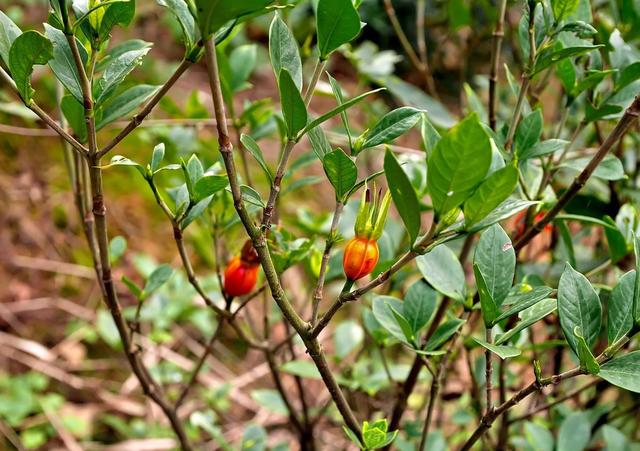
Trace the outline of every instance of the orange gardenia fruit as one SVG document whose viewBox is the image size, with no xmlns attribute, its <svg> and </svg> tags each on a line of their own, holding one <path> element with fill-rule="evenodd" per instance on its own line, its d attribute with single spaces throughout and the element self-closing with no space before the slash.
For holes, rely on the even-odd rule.
<svg viewBox="0 0 640 451">
<path fill-rule="evenodd" d="M 353 237 L 347 244 L 344 252 L 343 261 L 344 272 L 348 279 L 354 281 L 371 274 L 378 262 L 379 258 L 379 250 L 377 242 L 374 240 L 358 237 Z"/>
<path fill-rule="evenodd" d="M 260 265 L 258 256 L 249 239 L 243 247 L 241 255 L 234 257 L 227 266 L 224 273 L 223 289 L 226 294 L 231 297 L 237 297 L 246 295 L 252 292 L 257 282 Z"/>
</svg>

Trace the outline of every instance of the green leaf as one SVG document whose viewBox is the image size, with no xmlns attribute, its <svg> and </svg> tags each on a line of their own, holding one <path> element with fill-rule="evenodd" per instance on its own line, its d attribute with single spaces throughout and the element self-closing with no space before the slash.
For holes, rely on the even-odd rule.
<svg viewBox="0 0 640 451">
<path fill-rule="evenodd" d="M 427 158 L 430 156 L 441 137 L 440 135 L 431 122 L 428 118 L 427 114 L 423 113 L 422 118 L 421 134 L 424 147 L 427 154 Z"/>
<path fill-rule="evenodd" d="M 604 45 L 578 45 L 580 46 L 566 47 L 555 51 L 553 46 L 549 46 L 543 49 L 537 56 L 533 71 L 531 72 L 530 77 L 542 71 L 556 63 L 564 59 L 581 55 L 602 47 Z"/>
<path fill-rule="evenodd" d="M 287 137 L 290 139 L 295 139 L 298 133 L 307 125 L 308 115 L 304 101 L 288 70 L 284 68 L 280 70 L 279 79 L 279 87 L 282 110 L 287 128 Z"/>
<path fill-rule="evenodd" d="M 487 282 L 478 265 L 474 263 L 473 268 L 475 278 L 480 300 L 480 304 L 484 322 L 486 327 L 491 327 L 500 313 L 500 307 L 493 297 L 489 287 L 491 286 Z"/>
<path fill-rule="evenodd" d="M 448 341 L 466 321 L 459 319 L 453 319 L 444 322 L 438 327 L 432 336 L 427 342 L 425 348 L 428 351 L 435 351 Z"/>
<path fill-rule="evenodd" d="M 534 158 L 538 158 L 555 153 L 556 152 L 564 149 L 569 142 L 565 140 L 559 139 L 550 139 L 543 141 L 539 142 L 532 147 L 525 151 L 519 154 L 519 160 L 522 161 Z"/>
<path fill-rule="evenodd" d="M 275 0 L 195 0 L 197 19 L 203 38 L 207 38 L 224 26 L 228 22 L 237 18 L 263 10 Z"/>
<path fill-rule="evenodd" d="M 88 137 L 88 133 L 84 116 L 85 112 L 82 104 L 77 101 L 72 95 L 66 95 L 62 98 L 61 105 L 61 109 L 64 116 L 68 122 L 77 138 L 81 142 L 86 142 Z"/>
<path fill-rule="evenodd" d="M 9 60 L 10 48 L 17 37 L 22 33 L 20 29 L 4 12 L 0 11 L 0 58 L 8 68 L 9 64 Z"/>
<path fill-rule="evenodd" d="M 295 140 L 301 139 L 308 131 L 313 129 L 335 116 L 339 114 L 370 96 L 385 89 L 381 88 L 371 91 L 367 92 L 351 99 L 338 106 L 332 110 L 324 114 L 312 121 L 307 124 L 304 128 L 298 135 Z"/>
<path fill-rule="evenodd" d="M 393 336 L 400 341 L 410 344 L 403 330 L 402 325 L 398 322 L 397 318 L 394 314 L 393 309 L 397 313 L 403 312 L 403 303 L 399 300 L 390 296 L 374 296 L 372 304 L 372 310 L 375 318 L 381 326 Z"/>
<path fill-rule="evenodd" d="M 250 136 L 242 133 L 240 140 L 245 147 L 258 163 L 267 177 L 270 182 L 273 182 L 273 175 L 265 160 L 264 159 L 263 154 L 259 146 L 255 140 Z"/>
<path fill-rule="evenodd" d="M 316 13 L 317 25 L 318 47 L 321 60 L 326 60 L 331 53 L 341 46 L 351 41 L 360 33 L 361 27 L 360 18 L 358 13 L 351 0 L 319 0 Z"/>
<path fill-rule="evenodd" d="M 194 188 L 195 200 L 199 201 L 220 191 L 224 189 L 228 184 L 228 179 L 226 176 L 218 175 L 205 175 L 200 178 L 196 181 Z"/>
<path fill-rule="evenodd" d="M 485 177 L 491 164 L 492 156 L 491 144 L 488 135 L 475 114 L 468 117 L 451 129 L 441 138 L 428 160 L 428 186 L 434 208 L 439 215 L 444 214 L 462 204 L 473 192 Z"/>
<path fill-rule="evenodd" d="M 107 125 L 126 116 L 130 113 L 144 104 L 154 95 L 158 92 L 161 86 L 155 86 L 143 84 L 139 84 L 132 87 L 112 98 L 100 108 L 100 114 L 97 120 L 96 126 L 99 131 Z"/>
<path fill-rule="evenodd" d="M 603 425 L 601 429 L 603 438 L 606 445 L 606 451 L 629 451 L 631 450 L 629 441 L 625 435 L 613 426 L 607 425 Z"/>
<path fill-rule="evenodd" d="M 475 250 L 474 258 L 474 262 L 478 267 L 488 285 L 489 292 L 499 307 L 503 302 L 509 293 L 515 273 L 516 259 L 515 252 L 509 237 L 499 224 L 495 224 L 482 233 Z"/>
<path fill-rule="evenodd" d="M 199 33 L 194 18 L 189 9 L 186 2 L 183 0 L 155 0 L 159 5 L 168 8 L 175 16 L 179 23 L 183 33 L 183 38 L 187 52 L 195 46 L 199 38 Z"/>
<path fill-rule="evenodd" d="M 321 379 L 321 375 L 313 362 L 309 360 L 293 360 L 285 363 L 280 367 L 281 371 L 290 374 L 296 375 L 304 378 L 315 379 Z"/>
<path fill-rule="evenodd" d="M 332 148 L 324 132 L 320 126 L 316 126 L 315 128 L 309 130 L 307 134 L 312 147 L 312 149 L 319 159 L 322 161 L 327 153 L 331 152 Z"/>
<path fill-rule="evenodd" d="M 388 113 L 377 122 L 372 129 L 364 133 L 359 139 L 363 140 L 363 143 L 356 152 L 383 144 L 388 144 L 415 126 L 420 119 L 423 113 L 422 111 L 411 107 L 402 107 Z"/>
<path fill-rule="evenodd" d="M 360 346 L 364 339 L 364 332 L 361 326 L 355 320 L 347 320 L 338 324 L 333 335 L 335 353 L 338 358 L 343 359 L 350 353 Z"/>
<path fill-rule="evenodd" d="M 153 151 L 150 166 L 151 172 L 155 172 L 159 169 L 165 154 L 165 147 L 164 143 L 160 143 L 156 145 Z"/>
<path fill-rule="evenodd" d="M 524 426 L 524 431 L 527 442 L 531 447 L 531 451 L 554 451 L 554 438 L 549 429 L 545 427 L 532 422 L 526 422 Z"/>
<path fill-rule="evenodd" d="M 626 177 L 622 163 L 616 156 L 609 154 L 601 162 L 593 173 L 593 176 L 605 180 L 610 180 L 612 181 L 624 179 Z M 580 171 L 584 170 L 591 160 L 591 157 L 583 157 L 570 160 L 566 160 L 560 167 L 568 168 L 576 171 Z"/>
<path fill-rule="evenodd" d="M 486 349 L 499 356 L 503 360 L 521 355 L 522 351 L 514 346 L 501 346 L 488 343 L 486 341 L 473 337 L 472 338 L 474 341 Z"/>
<path fill-rule="evenodd" d="M 633 308 L 634 290 L 636 278 L 636 271 L 632 270 L 623 275 L 619 280 L 618 284 L 613 288 L 609 301 L 607 319 L 608 323 L 607 325 L 608 341 L 609 345 L 614 343 L 626 335 L 632 329 L 634 321 L 633 314 Z"/>
<path fill-rule="evenodd" d="M 510 293 L 508 297 L 504 300 L 503 304 L 511 306 L 494 320 L 494 323 L 498 323 L 503 320 L 528 308 L 547 298 L 553 290 L 551 288 L 544 286 L 531 287 L 527 285 L 528 289 L 527 291 L 523 292 Z M 518 285 L 514 288 L 518 289 Z"/>
<path fill-rule="evenodd" d="M 485 180 L 481 184 L 469 199 L 467 199 L 464 205 L 464 209 L 465 227 L 468 228 L 485 218 L 508 198 L 513 193 L 518 182 L 518 170 L 513 165 L 509 165 L 493 173 Z"/>
<path fill-rule="evenodd" d="M 582 412 L 576 412 L 567 416 L 562 423 L 559 431 L 556 451 L 582 451 L 587 447 L 591 438 L 591 424 L 587 415 Z"/>
<path fill-rule="evenodd" d="M 346 196 L 355 185 L 357 181 L 358 170 L 355 162 L 340 148 L 325 155 L 323 162 L 323 167 L 327 176 L 335 191 L 337 199 L 344 201 Z"/>
<path fill-rule="evenodd" d="M 327 77 L 328 77 L 331 88 L 338 105 L 342 105 L 344 102 L 344 96 L 341 88 L 337 80 L 328 73 L 327 72 Z M 340 114 L 342 122 L 346 132 L 348 138 L 349 144 L 350 149 L 352 154 L 356 153 L 353 148 L 352 138 L 351 133 L 351 129 L 349 123 L 348 117 L 346 111 L 342 111 Z"/>
<path fill-rule="evenodd" d="M 529 201 L 517 199 L 507 199 L 494 210 L 484 219 L 473 226 L 467 231 L 472 232 L 476 232 L 484 229 L 498 222 L 500 222 L 538 203 L 535 201 Z"/>
<path fill-rule="evenodd" d="M 413 331 L 411 326 L 405 317 L 397 310 L 394 307 L 387 303 L 387 307 L 391 312 L 402 332 L 404 336 L 404 341 L 408 343 L 414 347 L 417 347 L 416 340 L 416 336 Z"/>
<path fill-rule="evenodd" d="M 63 32 L 45 23 L 44 25 L 45 31 L 45 35 L 51 42 L 53 46 L 53 58 L 49 61 L 49 65 L 56 77 L 69 91 L 78 102 L 83 103 L 83 96 L 80 78 L 70 46 Z M 82 44 L 78 42 L 78 49 L 82 60 L 86 65 L 87 57 L 87 52 Z"/>
<path fill-rule="evenodd" d="M 599 365 L 581 333 L 580 329 L 577 325 L 574 329 L 574 337 L 576 338 L 578 347 L 578 357 L 582 367 L 586 369 L 589 374 L 597 375 L 600 370 L 600 365 Z"/>
<path fill-rule="evenodd" d="M 412 246 L 420 232 L 421 223 L 420 206 L 415 190 L 406 174 L 391 151 L 387 149 L 384 160 L 384 169 L 389 189 L 395 205 L 409 235 Z"/>
<path fill-rule="evenodd" d="M 429 322 L 435 310 L 437 294 L 424 280 L 417 280 L 409 289 L 405 295 L 404 299 L 403 312 L 404 316 L 410 325 L 413 332 L 416 336 Z"/>
<path fill-rule="evenodd" d="M 579 327 L 589 348 L 592 348 L 596 341 L 600 330 L 602 309 L 598 295 L 586 277 L 567 264 L 559 282 L 558 293 L 558 311 L 561 327 L 571 349 L 578 355 L 578 343 L 574 333 L 575 327 Z"/>
<path fill-rule="evenodd" d="M 295 38 L 287 26 L 287 24 L 281 19 L 279 14 L 276 14 L 271 24 L 269 32 L 269 50 L 271 63 L 277 78 L 283 68 L 288 70 L 298 90 L 302 89 L 303 76 L 302 65 L 297 42 Z"/>
<path fill-rule="evenodd" d="M 159 288 L 169 280 L 173 273 L 173 269 L 169 265 L 163 264 L 156 268 L 149 276 L 147 280 L 141 297 L 146 298 Z"/>
<path fill-rule="evenodd" d="M 543 121 L 541 109 L 538 109 L 524 116 L 517 128 L 515 139 L 516 153 L 519 155 L 527 151 L 535 145 L 539 141 L 543 128 Z"/>
<path fill-rule="evenodd" d="M 123 275 L 121 279 L 121 280 L 133 295 L 139 300 L 141 300 L 143 292 L 141 288 L 137 286 L 137 284 L 125 276 Z"/>
<path fill-rule="evenodd" d="M 100 41 L 105 41 L 109 36 L 114 26 L 118 25 L 125 27 L 129 25 L 135 16 L 135 1 L 133 0 L 116 3 L 110 5 L 106 8 L 100 24 L 99 37 Z"/>
<path fill-rule="evenodd" d="M 556 310 L 557 308 L 557 303 L 555 299 L 545 299 L 524 310 L 520 314 L 520 321 L 514 327 L 498 337 L 495 341 L 495 345 L 500 345 L 509 341 L 514 336 L 523 330 L 529 327 Z"/>
<path fill-rule="evenodd" d="M 43 65 L 53 58 L 53 45 L 47 38 L 38 32 L 31 30 L 23 33 L 14 40 L 9 51 L 9 67 L 12 77 L 16 84 L 21 97 L 28 104 L 30 103 L 34 92 L 30 83 L 30 79 L 34 65 Z"/>
<path fill-rule="evenodd" d="M 640 351 L 634 351 L 614 359 L 602 365 L 598 375 L 612 384 L 625 389 L 636 393 L 640 393 Z"/>
<path fill-rule="evenodd" d="M 182 220 L 180 224 L 181 229 L 184 230 L 193 222 L 201 216 L 206 210 L 213 200 L 213 196 L 208 196 L 196 202 L 196 204 L 190 207 L 186 215 Z"/>
<path fill-rule="evenodd" d="M 621 231 L 617 228 L 614 220 L 606 214 L 603 218 L 604 221 L 612 226 L 611 228 L 605 226 L 604 230 L 609 250 L 609 253 L 612 263 L 616 263 L 626 256 L 629 252 L 625 238 Z"/>
<path fill-rule="evenodd" d="M 553 12 L 556 22 L 560 22 L 575 12 L 579 4 L 579 0 L 552 0 L 551 3 Z"/>
<path fill-rule="evenodd" d="M 416 259 L 418 268 L 424 278 L 438 291 L 444 295 L 460 301 L 464 301 L 466 292 L 464 271 L 458 259 L 453 251 L 445 245 L 438 245 L 427 254 L 420 256 Z"/>
<path fill-rule="evenodd" d="M 144 47 L 128 51 L 112 59 L 99 80 L 97 86 L 96 105 L 100 105 L 108 99 L 122 82 L 128 74 L 141 64 L 144 57 L 151 49 L 151 43 Z"/>
</svg>

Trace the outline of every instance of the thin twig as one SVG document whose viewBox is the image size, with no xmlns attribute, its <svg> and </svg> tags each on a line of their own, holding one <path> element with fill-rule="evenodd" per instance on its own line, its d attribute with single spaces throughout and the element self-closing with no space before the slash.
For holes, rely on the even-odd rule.
<svg viewBox="0 0 640 451">
<path fill-rule="evenodd" d="M 172 75 L 147 103 L 143 109 L 139 113 L 135 115 L 123 130 L 113 139 L 98 152 L 99 157 L 103 157 L 116 146 L 143 122 L 146 117 L 150 114 L 153 109 L 166 94 L 188 68 L 192 66 L 194 62 L 184 59 Z"/>
<path fill-rule="evenodd" d="M 496 25 L 493 34 L 493 45 L 491 57 L 491 67 L 489 79 L 489 103 L 488 107 L 489 113 L 489 123 L 492 130 L 496 131 L 497 120 L 496 116 L 497 106 L 497 92 L 498 74 L 503 37 L 504 37 L 504 21 L 506 13 L 506 8 L 507 0 L 499 0 L 499 4 Z"/>
<path fill-rule="evenodd" d="M 537 222 L 527 229 L 519 239 L 514 244 L 514 248 L 517 252 L 524 247 L 529 241 L 540 233 L 584 186 L 595 170 L 611 149 L 625 134 L 640 115 L 640 96 L 637 96 L 621 118 L 615 127 L 582 172 L 577 176 L 569 187 L 549 211 Z"/>
</svg>

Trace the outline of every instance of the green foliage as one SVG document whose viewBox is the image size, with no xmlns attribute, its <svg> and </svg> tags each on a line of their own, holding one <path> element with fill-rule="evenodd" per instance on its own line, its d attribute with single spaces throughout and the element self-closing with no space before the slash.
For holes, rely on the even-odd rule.
<svg viewBox="0 0 640 451">
<path fill-rule="evenodd" d="M 385 154 L 384 165 L 385 174 L 394 203 L 402 219 L 410 238 L 411 243 L 414 243 L 420 231 L 420 225 L 421 221 L 420 214 L 420 208 L 416 192 L 407 176 L 393 154 L 388 149 Z"/>
<path fill-rule="evenodd" d="M 31 86 L 30 80 L 34 65 L 43 65 L 53 58 L 53 46 L 47 38 L 38 32 L 30 30 L 23 33 L 14 39 L 9 52 L 9 61 L 8 65 L 19 92 L 25 103 L 29 104 L 35 91 Z"/>
<path fill-rule="evenodd" d="M 354 39 L 360 32 L 361 25 L 358 13 L 351 0 L 319 0 L 316 13 L 317 22 L 318 48 L 321 60 L 326 60 L 330 54 L 343 45 Z"/>
</svg>

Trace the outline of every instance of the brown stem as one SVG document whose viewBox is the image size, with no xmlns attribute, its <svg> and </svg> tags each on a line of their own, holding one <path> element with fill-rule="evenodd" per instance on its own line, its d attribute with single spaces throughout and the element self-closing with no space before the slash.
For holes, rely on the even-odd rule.
<svg viewBox="0 0 640 451">
<path fill-rule="evenodd" d="M 497 90 L 498 76 L 500 61 L 500 57 L 504 32 L 503 28 L 506 11 L 507 0 L 500 0 L 498 10 L 497 22 L 493 34 L 493 45 L 491 59 L 491 67 L 489 79 L 489 103 L 488 107 L 489 113 L 489 122 L 491 129 L 495 131 L 497 122 L 496 114 L 497 106 Z"/>
<path fill-rule="evenodd" d="M 492 353 L 487 349 L 485 352 L 486 365 L 485 370 L 486 403 L 485 408 L 485 415 L 489 414 L 493 408 L 492 395 L 493 386 L 492 385 L 493 368 L 492 363 Z M 486 332 L 486 340 L 490 345 L 492 342 L 492 332 L 491 328 L 487 327 Z"/>
<path fill-rule="evenodd" d="M 32 100 L 28 103 L 24 102 L 25 106 L 35 113 L 41 120 L 72 146 L 74 150 L 84 157 L 86 157 L 88 153 L 88 149 L 80 143 L 68 133 L 52 118 Z M 4 69 L 0 66 L 0 77 L 9 87 L 14 93 L 20 96 L 19 91 L 14 81 Z"/>
<path fill-rule="evenodd" d="M 344 206 L 344 204 L 340 201 L 336 201 L 332 224 L 331 223 L 329 234 L 326 240 L 319 273 L 318 280 L 314 293 L 313 300 L 311 325 L 316 324 L 318 317 L 318 309 L 323 297 L 323 291 L 326 273 L 328 269 L 328 264 L 331 250 L 335 242 L 338 225 Z"/>
<path fill-rule="evenodd" d="M 225 118 L 225 107 L 220 83 L 215 45 L 213 39 L 206 39 L 205 44 L 205 55 L 211 91 L 213 96 L 220 150 L 228 177 L 235 208 L 258 254 L 264 274 L 269 286 L 274 300 L 287 320 L 302 339 L 338 409 L 344 419 L 346 426 L 354 432 L 357 436 L 361 437 L 360 425 L 356 419 L 329 367 L 316 339 L 309 334 L 309 325 L 300 317 L 291 304 L 279 280 L 279 275 L 275 269 L 264 235 L 254 222 L 246 208 L 243 201 L 232 151 L 232 147 Z"/>
</svg>

